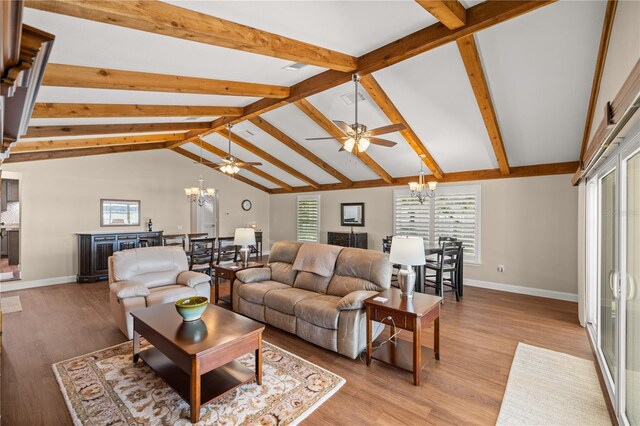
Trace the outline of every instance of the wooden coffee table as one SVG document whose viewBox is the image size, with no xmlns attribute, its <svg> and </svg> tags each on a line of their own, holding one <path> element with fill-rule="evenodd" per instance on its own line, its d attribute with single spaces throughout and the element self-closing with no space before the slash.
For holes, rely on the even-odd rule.
<svg viewBox="0 0 640 426">
<path fill-rule="evenodd" d="M 389 299 L 385 302 L 374 301 L 374 296 L 363 301 L 366 307 L 367 345 L 367 367 L 371 364 L 372 358 L 403 369 L 412 372 L 414 385 L 418 386 L 420 382 L 421 371 L 431 350 L 421 345 L 421 330 L 433 321 L 434 325 L 434 345 L 433 352 L 435 359 L 439 361 L 439 322 L 441 297 L 419 293 L 415 293 L 412 299 L 403 298 L 399 289 L 395 288 L 390 288 L 376 295 Z M 413 332 L 413 343 L 395 338 L 395 341 L 388 342 L 374 352 L 372 338 L 372 321 L 380 322 L 388 317 L 392 318 L 397 328 Z M 392 324 L 388 319 L 385 324 Z"/>
<path fill-rule="evenodd" d="M 246 269 L 264 267 L 267 263 L 258 261 L 249 261 L 246 265 L 241 262 L 227 263 L 223 264 L 213 265 L 214 283 L 214 303 L 217 304 L 219 299 L 232 305 L 233 286 L 233 283 L 236 277 L 236 272 Z M 227 298 L 226 296 L 219 297 L 219 279 L 222 278 L 229 280 L 230 284 L 230 294 Z"/>
<path fill-rule="evenodd" d="M 134 320 L 133 361 L 137 362 L 139 356 L 184 399 L 190 404 L 191 411 L 190 421 L 195 424 L 199 419 L 201 406 L 227 394 L 243 384 L 255 380 L 259 386 L 262 381 L 262 334 L 264 325 L 243 316 L 210 304 L 204 312 L 201 320 L 185 323 L 177 312 L 173 303 L 169 303 L 138 310 L 131 312 Z M 235 359 L 252 351 L 255 351 L 255 371 L 247 368 Z M 141 352 L 140 342 L 141 335 L 154 346 Z"/>
</svg>

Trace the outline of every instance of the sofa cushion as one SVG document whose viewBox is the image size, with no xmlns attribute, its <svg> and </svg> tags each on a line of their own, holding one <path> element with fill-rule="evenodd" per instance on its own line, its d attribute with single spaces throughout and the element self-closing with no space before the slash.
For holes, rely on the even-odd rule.
<svg viewBox="0 0 640 426">
<path fill-rule="evenodd" d="M 348 310 L 361 309 L 365 307 L 364 300 L 370 297 L 377 295 L 380 292 L 374 291 L 367 291 L 362 290 L 358 291 L 352 292 L 341 298 L 337 306 L 338 310 Z"/>
<path fill-rule="evenodd" d="M 317 293 L 301 289 L 293 288 L 288 288 L 282 290 L 274 291 L 267 293 L 264 299 L 265 305 L 270 308 L 279 312 L 290 315 L 294 315 L 294 308 L 297 303 L 305 299 L 318 297 Z"/>
<path fill-rule="evenodd" d="M 238 287 L 238 293 L 240 297 L 252 303 L 263 304 L 265 303 L 265 295 L 272 290 L 291 288 L 287 285 L 274 281 L 265 281 L 263 282 L 245 284 Z"/>
<path fill-rule="evenodd" d="M 150 294 L 150 290 L 143 284 L 139 282 L 135 281 L 120 281 L 109 284 L 110 291 L 114 293 L 117 298 L 120 299 L 135 297 L 145 297 Z"/>
<path fill-rule="evenodd" d="M 251 268 L 239 271 L 236 274 L 236 278 L 245 283 L 249 283 L 266 281 L 271 279 L 271 269 L 267 267 L 263 267 L 261 268 Z"/>
<path fill-rule="evenodd" d="M 113 254 L 113 280 L 118 281 L 137 279 L 138 275 L 150 273 L 173 271 L 179 272 L 188 270 L 188 264 L 186 254 L 180 247 L 174 246 L 164 246 L 160 247 L 149 247 L 119 251 Z"/>
<path fill-rule="evenodd" d="M 290 241 L 279 241 L 274 243 L 270 250 L 268 263 L 278 262 L 282 262 L 286 263 L 293 264 L 299 250 L 302 245 L 302 243 Z"/>
<path fill-rule="evenodd" d="M 139 282 L 143 284 L 149 288 L 159 287 L 169 285 L 173 285 L 177 283 L 178 276 L 180 273 L 180 271 L 163 271 L 161 272 L 152 272 L 141 274 L 135 276 L 134 280 Z"/>
<path fill-rule="evenodd" d="M 350 248 L 344 248 L 339 255 L 336 264 L 335 272 L 329 285 L 327 290 L 327 294 L 339 296 L 344 296 L 354 291 L 360 290 L 377 291 L 379 292 L 390 287 L 391 273 L 392 268 L 387 255 L 381 252 L 369 250 Z"/>
<path fill-rule="evenodd" d="M 279 282 L 289 285 L 287 286 L 293 286 L 297 273 L 297 271 L 293 270 L 291 263 L 279 262 L 274 262 L 269 264 L 271 271 L 271 280 Z"/>
<path fill-rule="evenodd" d="M 328 329 L 332 329 L 337 330 L 339 314 L 337 307 L 341 299 L 340 297 L 328 295 L 323 295 L 310 299 L 305 299 L 296 304 L 295 309 L 295 313 L 296 317 L 302 319 L 311 324 Z"/>
<path fill-rule="evenodd" d="M 305 243 L 300 248 L 293 264 L 293 268 L 299 272 L 303 271 L 319 275 L 323 277 L 331 277 L 333 274 L 337 257 L 340 252 L 343 248 L 338 246 L 314 243 Z"/>
<path fill-rule="evenodd" d="M 330 281 L 332 277 L 324 277 L 313 273 L 301 271 L 302 272 L 298 272 L 293 286 L 296 288 L 299 288 L 315 292 L 321 294 L 325 294 Z"/>
<path fill-rule="evenodd" d="M 146 298 L 146 302 L 147 306 L 152 306 L 160 304 L 175 302 L 179 299 L 194 296 L 197 294 L 195 289 L 191 287 L 180 285 L 171 285 L 158 288 L 154 288 L 150 289 L 150 293 Z"/>
<path fill-rule="evenodd" d="M 194 287 L 199 284 L 208 283 L 211 281 L 211 277 L 209 275 L 201 273 L 194 271 L 185 271 L 180 273 L 177 277 L 177 284 L 184 285 L 191 287 Z"/>
</svg>

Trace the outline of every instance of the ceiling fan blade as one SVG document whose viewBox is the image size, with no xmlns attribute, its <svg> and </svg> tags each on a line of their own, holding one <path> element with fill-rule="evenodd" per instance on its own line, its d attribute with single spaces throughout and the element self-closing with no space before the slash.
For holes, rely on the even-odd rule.
<svg viewBox="0 0 640 426">
<path fill-rule="evenodd" d="M 346 123 L 344 121 L 334 120 L 333 119 L 333 123 L 338 127 L 344 132 L 348 135 L 352 135 L 355 133 L 351 127 Z"/>
<path fill-rule="evenodd" d="M 400 123 L 396 123 L 394 124 L 393 124 L 381 127 L 367 131 L 368 136 L 375 136 L 384 134 L 403 130 L 406 128 L 404 124 Z"/>
<path fill-rule="evenodd" d="M 346 151 L 344 147 L 345 146 L 341 146 L 339 150 L 338 149 L 339 152 L 344 151 Z"/>
<path fill-rule="evenodd" d="M 316 138 L 306 138 L 305 140 L 311 141 L 312 140 L 326 140 L 335 139 L 331 137 L 318 137 Z"/>
<path fill-rule="evenodd" d="M 227 158 L 221 158 L 222 161 L 228 164 L 232 163 L 232 161 Z"/>
<path fill-rule="evenodd" d="M 369 140 L 371 144 L 374 144 L 387 147 L 392 147 L 396 145 L 398 143 L 387 140 L 375 137 L 370 137 Z"/>
<path fill-rule="evenodd" d="M 239 167 L 252 166 L 260 166 L 263 164 L 259 162 L 238 162 L 234 164 Z"/>
</svg>

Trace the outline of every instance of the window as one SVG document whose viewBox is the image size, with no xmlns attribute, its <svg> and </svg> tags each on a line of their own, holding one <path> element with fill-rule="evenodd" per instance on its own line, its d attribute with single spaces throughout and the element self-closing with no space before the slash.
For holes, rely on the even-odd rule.
<svg viewBox="0 0 640 426">
<path fill-rule="evenodd" d="M 411 197 L 409 189 L 394 190 L 394 235 L 413 235 L 422 236 L 425 240 L 425 244 L 436 243 L 441 236 L 454 237 L 463 242 L 466 263 L 480 263 L 480 185 L 468 185 L 466 186 L 450 186 L 437 188 L 435 197 L 427 200 L 422 205 L 416 199 Z"/>
<path fill-rule="evenodd" d="M 311 196 L 297 196 L 297 241 L 302 242 L 319 242 L 320 222 L 320 195 L 313 195 Z"/>
<path fill-rule="evenodd" d="M 140 222 L 140 201 L 134 200 L 112 200 L 100 199 L 101 222 L 101 226 L 139 226 Z"/>
</svg>

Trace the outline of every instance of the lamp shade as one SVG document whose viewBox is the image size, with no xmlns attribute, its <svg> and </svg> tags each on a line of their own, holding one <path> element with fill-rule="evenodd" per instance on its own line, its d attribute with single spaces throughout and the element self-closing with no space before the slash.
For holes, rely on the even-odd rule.
<svg viewBox="0 0 640 426">
<path fill-rule="evenodd" d="M 392 264 L 409 265 L 423 265 L 426 263 L 425 258 L 424 243 L 422 237 L 406 236 L 393 236 L 389 260 Z"/>
<path fill-rule="evenodd" d="M 254 229 L 250 228 L 236 228 L 234 238 L 234 245 L 245 246 L 252 245 L 256 245 L 255 237 L 255 233 Z"/>
</svg>

